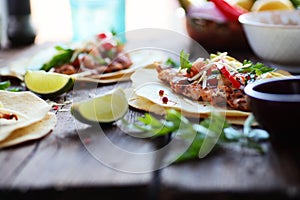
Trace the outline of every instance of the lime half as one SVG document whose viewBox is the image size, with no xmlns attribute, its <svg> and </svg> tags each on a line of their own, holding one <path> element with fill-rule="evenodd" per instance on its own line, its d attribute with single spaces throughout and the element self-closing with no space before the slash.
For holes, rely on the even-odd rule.
<svg viewBox="0 0 300 200">
<path fill-rule="evenodd" d="M 295 9 L 291 1 L 289 0 L 257 0 L 253 5 L 251 11 L 259 11 L 276 10 L 293 10 Z"/>
<path fill-rule="evenodd" d="M 97 96 L 85 101 L 73 103 L 71 107 L 71 112 L 74 117 L 78 120 L 84 123 L 90 124 L 97 123 L 108 123 L 116 121 L 120 119 L 127 113 L 128 109 L 128 102 L 125 94 L 122 88 L 117 88 L 113 90 L 100 96 Z"/>
<path fill-rule="evenodd" d="M 40 71 L 30 71 L 30 70 L 25 73 L 24 80 L 27 89 L 35 93 L 43 96 L 52 97 L 58 96 L 66 92 L 71 89 L 74 83 L 74 79 L 68 75 L 51 72 L 46 72 L 42 70 Z"/>
</svg>

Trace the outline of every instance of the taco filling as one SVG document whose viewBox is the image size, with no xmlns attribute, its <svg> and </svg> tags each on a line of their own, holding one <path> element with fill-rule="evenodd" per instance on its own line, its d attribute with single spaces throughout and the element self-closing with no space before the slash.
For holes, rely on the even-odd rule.
<svg viewBox="0 0 300 200">
<path fill-rule="evenodd" d="M 70 75 L 86 71 L 92 72 L 90 73 L 95 74 L 100 74 L 114 72 L 126 69 L 130 67 L 133 64 L 129 55 L 124 52 L 124 43 L 123 43 L 111 33 L 100 33 L 94 38 L 85 44 L 81 47 L 71 48 L 66 48 L 59 46 L 55 47 L 57 52 L 48 62 L 44 63 L 41 69 L 47 71 L 52 70 L 55 72 Z"/>
<path fill-rule="evenodd" d="M 18 116 L 16 114 L 7 112 L 0 111 L 0 119 L 13 120 L 13 119 L 18 120 Z"/>
<path fill-rule="evenodd" d="M 156 70 L 157 70 L 159 79 L 171 87 L 174 92 L 182 95 L 194 100 L 208 102 L 213 106 L 222 107 L 228 106 L 233 109 L 244 111 L 250 111 L 249 105 L 247 101 L 247 97 L 244 92 L 244 88 L 246 85 L 259 79 L 277 77 L 281 77 L 285 76 L 276 72 L 274 68 L 268 67 L 261 63 L 257 63 L 255 64 L 250 61 L 246 60 L 243 63 L 230 56 L 228 56 L 226 52 L 224 53 L 211 54 L 209 59 L 199 58 L 193 63 L 188 60 L 189 55 L 182 51 L 181 50 L 180 59 L 180 68 L 174 68 L 168 65 L 162 64 L 157 64 Z"/>
</svg>

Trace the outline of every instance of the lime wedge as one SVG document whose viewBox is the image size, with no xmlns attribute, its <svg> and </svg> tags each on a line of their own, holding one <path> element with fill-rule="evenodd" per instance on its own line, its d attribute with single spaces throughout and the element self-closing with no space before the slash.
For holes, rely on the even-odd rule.
<svg viewBox="0 0 300 200">
<path fill-rule="evenodd" d="M 128 102 L 125 94 L 122 88 L 117 88 L 113 90 L 100 96 L 97 96 L 85 101 L 73 103 L 71 107 L 71 112 L 74 117 L 78 120 L 84 123 L 90 124 L 99 123 L 110 123 L 116 121 L 120 119 L 127 113 L 128 109 Z"/>
<path fill-rule="evenodd" d="M 256 0 L 230 0 L 229 2 L 233 4 L 234 5 L 235 5 L 239 6 L 248 11 L 250 10 L 253 5 L 255 1 Z"/>
<path fill-rule="evenodd" d="M 276 10 L 293 10 L 295 9 L 291 1 L 289 0 L 257 0 L 253 5 L 251 11 L 259 11 Z"/>
<path fill-rule="evenodd" d="M 70 90 L 72 87 L 74 83 L 74 79 L 68 75 L 51 72 L 46 72 L 42 70 L 38 71 L 32 71 L 28 70 L 25 74 L 24 79 L 25 84 L 28 90 L 45 97 L 55 97 L 60 95 Z"/>
</svg>

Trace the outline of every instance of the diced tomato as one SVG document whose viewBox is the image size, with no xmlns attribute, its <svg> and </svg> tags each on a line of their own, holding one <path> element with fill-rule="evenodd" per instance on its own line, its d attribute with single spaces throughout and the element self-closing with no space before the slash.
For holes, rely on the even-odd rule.
<svg viewBox="0 0 300 200">
<path fill-rule="evenodd" d="M 164 90 L 159 90 L 159 96 L 161 96 L 161 98 L 164 94 Z"/>
<path fill-rule="evenodd" d="M 115 47 L 112 43 L 108 42 L 106 42 L 102 44 L 102 47 L 106 50 L 110 50 L 114 48 Z"/>
<path fill-rule="evenodd" d="M 98 39 L 103 39 L 107 38 L 107 34 L 105 33 L 101 33 L 97 35 Z"/>
<path fill-rule="evenodd" d="M 53 110 L 58 110 L 59 108 L 59 106 L 58 105 L 54 105 L 53 108 Z"/>
</svg>

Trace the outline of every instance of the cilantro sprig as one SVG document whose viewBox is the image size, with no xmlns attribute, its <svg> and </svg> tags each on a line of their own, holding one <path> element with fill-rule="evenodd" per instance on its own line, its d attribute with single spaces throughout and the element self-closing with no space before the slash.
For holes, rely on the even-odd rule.
<svg viewBox="0 0 300 200">
<path fill-rule="evenodd" d="M 49 71 L 52 68 L 56 66 L 60 66 L 64 64 L 71 63 L 73 58 L 73 53 L 74 55 L 75 50 L 70 48 L 65 48 L 60 46 L 56 46 L 55 48 L 57 51 L 57 53 L 47 62 L 42 65 L 41 70 Z"/>
<path fill-rule="evenodd" d="M 184 153 L 177 158 L 176 162 L 181 162 L 197 158 L 202 158 L 207 155 L 216 148 L 221 147 L 226 144 L 234 144 L 253 149 L 262 154 L 265 152 L 262 146 L 261 141 L 268 139 L 269 136 L 267 132 L 261 129 L 252 129 L 251 125 L 252 125 L 255 119 L 251 114 L 245 122 L 243 130 L 233 128 L 225 119 L 224 116 L 214 112 L 209 118 L 203 120 L 199 123 L 193 123 L 174 109 L 167 109 L 164 119 L 159 119 L 148 113 L 146 113 L 143 117 L 139 117 L 133 124 L 128 122 L 123 118 L 121 124 L 127 128 L 122 130 L 132 131 L 139 134 L 141 136 L 159 137 L 167 135 L 171 136 L 173 138 L 179 139 L 190 143 L 190 145 Z"/>
<path fill-rule="evenodd" d="M 175 62 L 172 58 L 168 58 L 165 62 L 164 64 L 173 68 L 179 68 L 179 64 Z"/>
<path fill-rule="evenodd" d="M 295 8 L 299 8 L 300 6 L 300 0 L 291 0 L 292 3 Z"/>
<path fill-rule="evenodd" d="M 8 91 L 15 92 L 21 91 L 21 89 L 17 87 L 13 87 L 12 88 L 11 83 L 8 79 L 7 81 L 4 81 L 0 82 L 0 90 L 4 90 Z"/>
<path fill-rule="evenodd" d="M 247 73 L 254 74 L 258 76 L 268 72 L 271 72 L 275 70 L 274 68 L 271 68 L 265 65 L 264 64 L 259 62 L 254 64 L 252 61 L 248 60 L 244 60 L 243 63 L 243 65 L 248 65 L 250 66 L 240 68 L 239 67 L 238 72 L 243 73 Z"/>
<path fill-rule="evenodd" d="M 0 90 L 5 90 L 11 86 L 11 85 L 10 81 L 2 81 L 4 82 L 0 82 Z"/>
<path fill-rule="evenodd" d="M 183 50 L 181 50 L 180 55 L 180 68 L 183 69 L 187 69 L 188 73 L 190 71 L 192 67 L 192 63 L 190 62 L 189 57 L 190 55 Z"/>
</svg>

